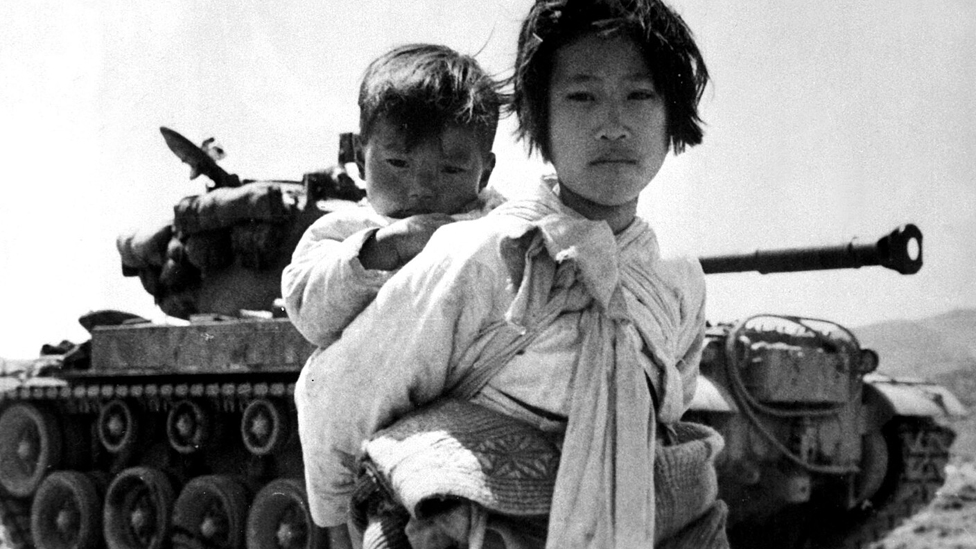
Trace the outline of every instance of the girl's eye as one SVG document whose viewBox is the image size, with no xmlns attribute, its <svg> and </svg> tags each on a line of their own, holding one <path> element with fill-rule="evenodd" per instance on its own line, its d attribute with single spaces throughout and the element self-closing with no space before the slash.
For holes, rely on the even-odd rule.
<svg viewBox="0 0 976 549">
<path fill-rule="evenodd" d="M 408 165 L 406 161 L 402 159 L 396 158 L 387 158 L 386 163 L 393 167 L 398 168 L 404 168 Z"/>
<path fill-rule="evenodd" d="M 566 99 L 570 101 L 577 102 L 589 102 L 595 100 L 595 96 L 591 92 L 578 91 L 576 92 L 571 92 L 566 95 Z"/>
<path fill-rule="evenodd" d="M 466 171 L 464 168 L 455 166 L 444 166 L 442 169 L 443 172 L 450 175 L 455 175 L 463 173 Z"/>
<path fill-rule="evenodd" d="M 637 90 L 632 92 L 628 95 L 629 99 L 636 100 L 650 100 L 654 99 L 658 97 L 657 93 L 653 90 Z"/>
</svg>

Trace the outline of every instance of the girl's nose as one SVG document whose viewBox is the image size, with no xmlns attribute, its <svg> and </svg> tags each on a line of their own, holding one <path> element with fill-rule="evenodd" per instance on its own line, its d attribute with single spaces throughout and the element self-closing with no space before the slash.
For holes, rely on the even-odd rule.
<svg viewBox="0 0 976 549">
<path fill-rule="evenodd" d="M 621 106 L 614 102 L 608 102 L 602 114 L 601 124 L 599 127 L 597 135 L 598 139 L 613 141 L 626 138 L 630 136 L 629 128 L 625 122 Z"/>
</svg>

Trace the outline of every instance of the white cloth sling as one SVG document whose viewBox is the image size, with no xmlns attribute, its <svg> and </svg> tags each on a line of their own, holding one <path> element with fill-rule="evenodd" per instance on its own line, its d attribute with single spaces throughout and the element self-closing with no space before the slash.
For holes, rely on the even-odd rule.
<svg viewBox="0 0 976 549">
<path fill-rule="evenodd" d="M 501 326 L 496 337 L 507 342 L 486 364 L 477 365 L 451 394 L 468 399 L 547 323 L 564 309 L 585 307 L 582 348 L 574 379 L 574 393 L 551 512 L 547 547 L 653 547 L 655 540 L 654 453 L 656 421 L 677 422 L 683 410 L 681 378 L 671 361 L 671 372 L 645 372 L 637 355 L 645 345 L 631 319 L 622 293 L 615 238 L 607 224 L 551 214 L 533 223 L 535 234 L 526 252 L 524 273 L 517 294 L 506 318 L 509 327 L 521 327 L 522 335 L 513 339 Z M 647 380 L 664 380 L 663 387 L 657 387 L 660 408 L 656 411 Z"/>
</svg>

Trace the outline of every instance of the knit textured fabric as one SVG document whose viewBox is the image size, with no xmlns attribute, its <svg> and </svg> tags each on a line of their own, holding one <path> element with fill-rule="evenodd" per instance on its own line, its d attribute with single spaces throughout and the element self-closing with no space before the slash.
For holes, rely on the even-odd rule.
<svg viewBox="0 0 976 549">
<path fill-rule="evenodd" d="M 410 547 L 402 531 L 411 518 L 430 518 L 427 503 L 461 499 L 477 503 L 492 513 L 513 516 L 536 516 L 548 514 L 559 457 L 558 450 L 548 437 L 518 421 L 468 402 L 448 399 L 414 413 L 381 432 L 365 445 L 364 464 L 353 500 L 353 515 L 358 527 L 365 528 L 364 547 L 397 549 Z M 655 546 L 679 549 L 727 547 L 725 528 L 726 507 L 716 499 L 718 488 L 713 461 L 724 445 L 721 435 L 707 426 L 678 421 L 670 426 L 671 441 L 656 445 L 654 465 L 655 517 Z"/>
<path fill-rule="evenodd" d="M 726 504 L 720 500 L 715 500 L 707 509 L 703 515 L 672 536 L 654 545 L 656 549 L 729 549 L 729 544 L 726 532 L 726 520 L 728 512 Z"/>
<path fill-rule="evenodd" d="M 684 535 L 703 541 L 709 535 L 701 533 L 715 529 L 710 518 L 705 518 L 715 504 L 718 491 L 717 477 L 714 465 L 714 459 L 724 446 L 724 441 L 718 432 L 706 426 L 688 422 L 678 422 L 671 425 L 674 439 L 670 445 L 658 444 L 655 449 L 654 484 L 656 504 L 655 513 L 655 545 L 659 545 L 662 541 L 676 539 L 679 533 L 685 530 Z M 716 547 L 716 544 L 703 544 L 692 547 Z M 724 515 L 722 515 L 722 530 L 724 533 Z M 695 526 L 696 520 L 702 523 Z"/>
<path fill-rule="evenodd" d="M 378 433 L 364 446 L 364 459 L 373 463 L 398 501 L 415 517 L 424 517 L 424 503 L 431 500 L 461 498 L 475 502 L 490 511 L 514 516 L 545 515 L 549 510 L 559 462 L 559 449 L 550 437 L 520 421 L 469 402 L 447 399 L 405 417 L 389 428 Z"/>
</svg>

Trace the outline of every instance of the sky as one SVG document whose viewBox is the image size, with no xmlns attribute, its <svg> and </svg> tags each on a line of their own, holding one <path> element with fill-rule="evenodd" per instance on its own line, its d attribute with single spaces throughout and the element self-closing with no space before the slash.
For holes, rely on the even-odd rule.
<svg viewBox="0 0 976 549">
<path fill-rule="evenodd" d="M 357 129 L 356 91 L 367 62 L 396 44 L 437 41 L 474 56 L 495 76 L 510 75 L 519 23 L 531 4 L 528 0 L 297 2 L 225 2 L 89 0 L 34 0 L 0 4 L 0 164 L 5 172 L 0 217 L 0 358 L 32 358 L 43 343 L 88 339 L 76 319 L 90 310 L 117 308 L 157 319 L 161 315 L 136 278 L 123 278 L 114 239 L 121 233 L 169 218 L 176 200 L 205 189 L 165 146 L 157 127 L 169 126 L 197 143 L 213 135 L 228 153 L 221 166 L 245 178 L 300 179 L 303 173 L 335 164 L 339 133 Z M 976 100 L 976 4 L 967 0 L 916 2 L 889 0 L 812 2 L 675 0 L 674 4 L 696 35 L 713 79 L 700 105 L 706 133 L 703 144 L 669 160 L 641 197 L 639 214 L 651 221 L 667 254 L 701 255 L 874 240 L 903 223 L 916 223 L 924 234 L 924 265 L 920 273 L 908 277 L 880 268 L 793 274 L 727 274 L 708 277 L 708 318 L 724 322 L 767 312 L 827 318 L 852 327 L 892 319 L 915 319 L 976 305 Z M 491 181 L 504 191 L 515 192 L 547 169 L 512 139 L 513 122 L 504 119 L 494 147 L 499 160 Z"/>
</svg>

